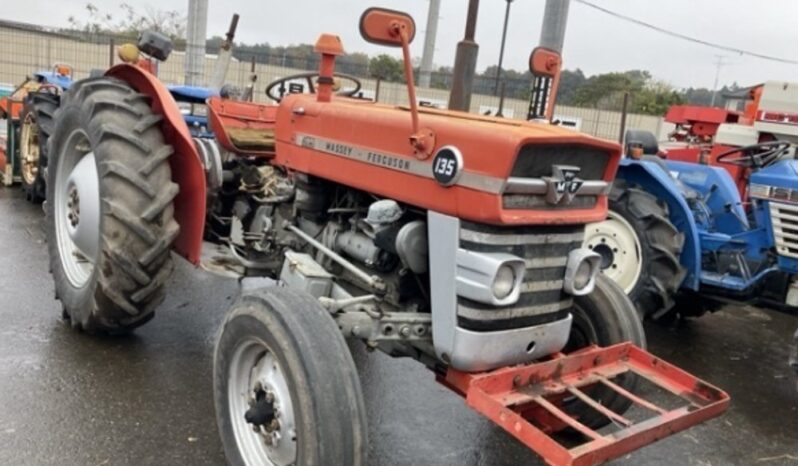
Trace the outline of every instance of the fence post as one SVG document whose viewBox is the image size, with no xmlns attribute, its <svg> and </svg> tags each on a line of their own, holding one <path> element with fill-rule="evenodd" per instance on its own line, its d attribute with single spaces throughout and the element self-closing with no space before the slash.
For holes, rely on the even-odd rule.
<svg viewBox="0 0 798 466">
<path fill-rule="evenodd" d="M 115 41 L 113 37 L 111 37 L 109 41 L 109 68 L 114 66 L 115 52 Z"/>
<path fill-rule="evenodd" d="M 629 96 L 629 92 L 624 92 L 622 108 L 620 127 L 620 133 L 618 139 L 619 144 L 623 145 L 624 143 L 625 133 L 627 121 L 628 110 Z"/>
</svg>

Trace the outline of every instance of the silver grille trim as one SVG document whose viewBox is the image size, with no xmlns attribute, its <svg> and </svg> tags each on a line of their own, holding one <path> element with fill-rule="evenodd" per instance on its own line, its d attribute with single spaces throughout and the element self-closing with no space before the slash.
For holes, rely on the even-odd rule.
<svg viewBox="0 0 798 466">
<path fill-rule="evenodd" d="M 548 190 L 548 185 L 545 180 L 538 178 L 532 178 L 510 177 L 507 181 L 503 192 L 506 194 L 534 194 L 545 195 Z M 611 187 L 611 183 L 605 181 L 593 180 L 585 180 L 575 195 L 579 196 L 586 195 L 591 195 L 596 196 L 609 194 Z"/>
<path fill-rule="evenodd" d="M 476 309 L 460 304 L 458 312 L 461 317 L 477 320 L 484 320 L 507 319 L 534 316 L 555 313 L 572 307 L 573 303 L 573 299 L 568 299 L 558 302 L 533 306 L 507 308 L 492 310 L 488 316 L 484 309 Z"/>
<path fill-rule="evenodd" d="M 774 240 L 778 254 L 787 257 L 798 259 L 798 206 L 789 204 L 770 201 L 769 203 Z"/>
<path fill-rule="evenodd" d="M 463 228 L 460 232 L 460 239 L 474 243 L 505 246 L 519 245 L 561 244 L 582 241 L 584 236 L 582 230 L 576 233 L 564 234 L 557 233 L 555 234 L 537 233 L 527 234 L 498 234 L 474 231 Z"/>
</svg>

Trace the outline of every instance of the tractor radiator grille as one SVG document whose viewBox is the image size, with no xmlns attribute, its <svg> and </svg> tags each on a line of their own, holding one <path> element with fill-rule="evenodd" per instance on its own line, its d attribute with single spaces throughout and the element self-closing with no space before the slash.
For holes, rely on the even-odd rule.
<svg viewBox="0 0 798 466">
<path fill-rule="evenodd" d="M 603 179 L 611 154 L 603 149 L 571 144 L 544 145 L 528 144 L 522 148 L 513 167 L 508 184 L 502 199 L 504 209 L 560 210 L 585 209 L 594 207 L 602 190 L 598 187 Z M 569 202 L 551 203 L 546 200 L 546 188 L 542 178 L 554 176 L 553 169 L 555 165 L 576 167 L 580 169 L 577 177 L 592 184 L 592 189 L 587 186 Z M 536 182 L 539 186 L 535 189 Z"/>
<path fill-rule="evenodd" d="M 584 227 L 498 227 L 462 222 L 460 233 L 460 248 L 477 252 L 505 252 L 526 259 L 526 269 L 520 299 L 512 306 L 497 307 L 458 297 L 458 324 L 461 328 L 478 331 L 495 331 L 539 325 L 566 318 L 573 303 L 572 297 L 562 290 L 568 254 L 574 249 L 581 247 L 584 235 Z"/>
<path fill-rule="evenodd" d="M 787 257 L 798 259 L 798 205 L 786 204 L 770 201 L 770 211 L 773 229 L 774 240 L 778 254 Z"/>
</svg>

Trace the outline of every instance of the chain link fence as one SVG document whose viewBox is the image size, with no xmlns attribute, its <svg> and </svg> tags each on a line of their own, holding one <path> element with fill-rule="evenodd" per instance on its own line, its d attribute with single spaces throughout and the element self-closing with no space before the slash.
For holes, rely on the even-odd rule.
<svg viewBox="0 0 798 466">
<path fill-rule="evenodd" d="M 69 64 L 72 68 L 76 79 L 87 77 L 92 70 L 105 69 L 120 61 L 116 57 L 116 47 L 121 44 L 135 41 L 136 37 L 65 31 L 0 20 L 0 93 L 10 91 L 26 77 L 38 71 L 50 71 L 56 63 Z M 255 76 L 255 101 L 264 102 L 268 100 L 264 92 L 266 85 L 276 79 L 304 72 L 318 70 L 319 58 L 312 54 L 301 57 L 278 53 L 255 53 L 245 50 L 237 50 L 227 73 L 227 82 L 244 89 Z M 621 131 L 621 112 L 598 109 L 558 106 L 554 115 L 562 124 L 601 138 L 617 140 Z M 395 105 L 408 105 L 406 88 L 404 83 L 373 79 L 367 64 L 344 56 L 337 61 L 336 71 L 356 76 L 363 82 L 362 96 Z M 526 80 L 508 80 L 504 82 L 505 94 L 503 113 L 504 118 L 527 119 L 530 82 Z M 471 102 L 471 112 L 488 115 L 496 115 L 501 99 L 496 94 L 496 81 L 493 77 L 477 76 L 474 83 L 474 91 Z M 423 105 L 443 108 L 447 107 L 452 76 L 444 73 L 432 73 L 432 88 L 418 88 L 418 101 Z M 168 84 L 183 84 L 184 78 L 185 44 L 177 43 L 173 52 L 167 61 L 159 64 L 159 78 Z M 660 117 L 629 114 L 626 127 L 648 130 L 662 138 L 668 132 Z M 205 83 L 210 79 L 217 57 L 210 46 L 202 67 Z M 609 108 L 621 108 L 617 103 Z"/>
</svg>

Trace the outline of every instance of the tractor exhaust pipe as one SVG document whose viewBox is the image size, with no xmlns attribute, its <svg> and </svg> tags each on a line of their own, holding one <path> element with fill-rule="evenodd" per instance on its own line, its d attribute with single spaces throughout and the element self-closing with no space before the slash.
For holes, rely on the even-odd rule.
<svg viewBox="0 0 798 466">
<path fill-rule="evenodd" d="M 453 74 L 453 81 L 450 95 L 448 108 L 451 110 L 456 110 L 468 112 L 470 108 L 474 77 L 476 70 L 478 51 L 479 47 L 475 40 L 475 34 L 479 5 L 479 0 L 469 0 L 469 6 L 464 39 L 458 43 Z"/>
</svg>

